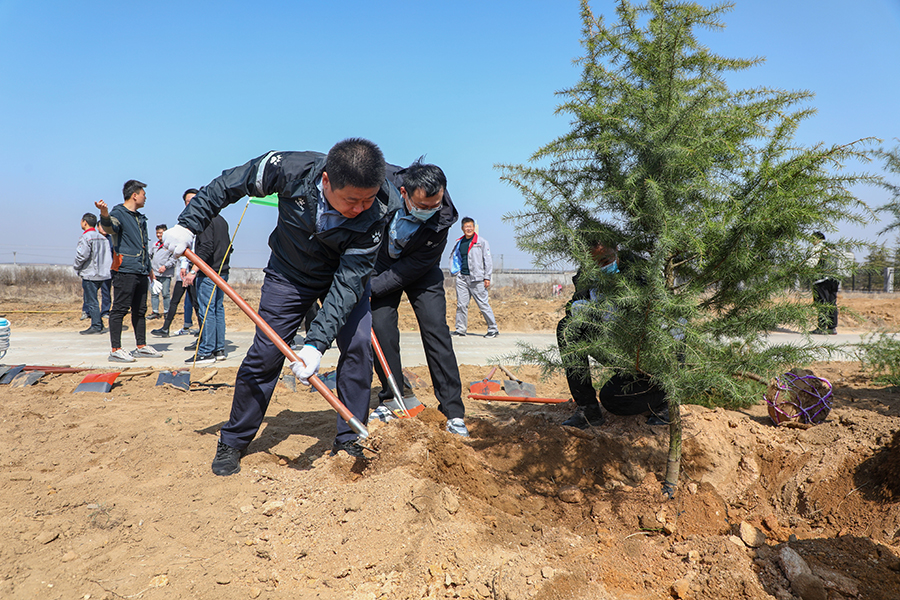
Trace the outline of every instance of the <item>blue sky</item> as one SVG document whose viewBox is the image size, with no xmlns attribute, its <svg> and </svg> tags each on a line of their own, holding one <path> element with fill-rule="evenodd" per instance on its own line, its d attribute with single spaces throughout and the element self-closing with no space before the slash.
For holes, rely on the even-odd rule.
<svg viewBox="0 0 900 600">
<path fill-rule="evenodd" d="M 575 83 L 581 74 L 571 61 L 581 54 L 579 6 L 575 0 L 496 2 L 409 0 L 302 2 L 59 2 L 0 0 L 0 201 L 6 226 L 0 241 L 0 262 L 23 262 L 70 264 L 80 231 L 79 219 L 100 198 L 119 204 L 123 181 L 134 178 L 148 183 L 146 212 L 151 225 L 176 222 L 184 188 L 203 186 L 222 171 L 272 150 L 327 150 L 335 141 L 352 136 L 368 137 L 381 146 L 389 162 L 404 165 L 423 154 L 444 168 L 459 212 L 476 219 L 498 262 L 509 268 L 531 268 L 531 258 L 516 248 L 514 225 L 502 221 L 502 215 L 521 207 L 521 197 L 500 181 L 494 163 L 525 163 L 532 152 L 567 130 L 569 117 L 553 115 L 560 99 L 553 93 Z M 793 0 L 741 0 L 725 18 L 727 29 L 702 36 L 715 53 L 737 57 L 766 56 L 764 65 L 729 78 L 732 87 L 766 86 L 814 91 L 818 114 L 800 128 L 799 142 L 837 144 L 875 135 L 893 147 L 900 132 L 900 0 Z M 275 222 L 275 210 L 251 205 L 236 238 L 233 266 L 264 266 L 268 256 L 266 240 Z M 878 223 L 862 228 L 842 228 L 841 234 L 894 244 L 893 238 L 876 238 Z M 883 191 L 863 188 L 857 194 L 875 207 L 888 201 Z M 234 230 L 243 209 L 243 202 L 222 212 Z M 593 1 L 594 11 L 614 18 L 613 1 Z"/>
</svg>

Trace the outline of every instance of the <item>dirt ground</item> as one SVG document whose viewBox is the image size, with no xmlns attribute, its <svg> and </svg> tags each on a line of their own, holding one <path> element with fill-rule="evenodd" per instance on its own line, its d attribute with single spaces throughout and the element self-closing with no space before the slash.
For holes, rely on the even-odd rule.
<svg viewBox="0 0 900 600">
<path fill-rule="evenodd" d="M 235 477 L 214 477 L 209 469 L 219 428 L 228 418 L 235 368 L 217 370 L 208 387 L 187 392 L 155 385 L 155 375 L 119 378 L 110 393 L 72 393 L 85 373 L 49 375 L 27 388 L 0 388 L 0 540 L 0 599 L 390 599 L 461 598 L 503 600 L 738 598 L 897 599 L 900 590 L 900 392 L 872 384 L 853 362 L 812 364 L 812 371 L 834 383 L 833 409 L 825 423 L 808 429 L 773 427 L 762 402 L 742 412 L 683 405 L 685 433 L 684 469 L 674 501 L 659 494 L 668 441 L 667 428 L 647 426 L 644 417 L 608 417 L 606 425 L 583 432 L 559 425 L 573 411 L 572 404 L 521 404 L 467 400 L 469 440 L 446 434 L 425 367 L 411 369 L 423 382 L 413 391 L 428 407 L 417 418 L 370 426 L 368 461 L 329 456 L 336 416 L 319 394 L 278 385 L 261 431 Z M 497 289 L 492 300 L 502 332 L 552 330 L 564 301 Z M 79 304 L 67 295 L 22 303 L 12 294 L 0 302 L 0 311 L 22 328 L 78 328 Z M 842 295 L 842 329 L 896 328 L 900 297 Z M 561 374 L 541 381 L 534 366 L 518 367 L 520 378 L 536 383 L 541 397 L 569 397 Z M 788 547 L 801 557 L 813 575 L 788 581 L 781 556 Z M 489 365 L 460 365 L 464 386 L 485 376 Z M 249 327 L 249 322 L 229 309 L 229 328 Z M 415 319 L 404 313 L 402 327 L 412 330 Z M 472 305 L 473 329 L 484 326 Z M 196 369 L 195 380 L 214 370 Z"/>
</svg>

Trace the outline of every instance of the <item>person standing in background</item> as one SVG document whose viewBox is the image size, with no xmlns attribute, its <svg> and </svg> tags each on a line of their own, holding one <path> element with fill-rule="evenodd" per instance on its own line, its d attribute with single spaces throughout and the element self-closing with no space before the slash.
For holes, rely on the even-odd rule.
<svg viewBox="0 0 900 600">
<path fill-rule="evenodd" d="M 451 275 L 456 275 L 457 308 L 454 331 L 450 335 L 461 336 L 467 335 L 468 308 L 470 298 L 474 298 L 489 328 L 484 338 L 493 338 L 499 335 L 497 324 L 489 303 L 488 290 L 491 284 L 492 268 L 492 259 L 488 242 L 476 233 L 474 219 L 465 216 L 461 222 L 463 236 L 458 239 L 451 253 Z"/>
<path fill-rule="evenodd" d="M 81 222 L 82 234 L 79 240 L 73 267 L 82 280 L 83 298 L 84 309 L 91 321 L 90 327 L 78 333 L 84 335 L 97 334 L 105 332 L 101 316 L 101 308 L 98 302 L 98 293 L 103 282 L 110 279 L 110 268 L 112 264 L 112 256 L 109 244 L 106 238 L 96 230 L 97 218 L 93 213 L 84 213 Z"/>
</svg>

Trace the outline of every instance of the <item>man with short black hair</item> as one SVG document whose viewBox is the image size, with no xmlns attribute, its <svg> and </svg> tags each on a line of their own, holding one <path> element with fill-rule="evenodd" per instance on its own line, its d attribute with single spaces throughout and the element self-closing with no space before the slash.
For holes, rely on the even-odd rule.
<svg viewBox="0 0 900 600">
<path fill-rule="evenodd" d="M 300 382 L 308 385 L 308 378 L 317 373 L 322 355 L 336 338 L 341 355 L 337 367 L 337 392 L 343 403 L 360 422 L 367 422 L 372 370 L 370 294 L 370 276 L 383 235 L 385 217 L 402 202 L 398 191 L 385 177 L 385 162 L 379 147 L 365 139 L 353 138 L 337 143 L 326 155 L 316 152 L 271 152 L 225 172 L 199 191 L 178 218 L 178 225 L 165 232 L 163 243 L 178 256 L 192 243 L 193 234 L 202 232 L 220 210 L 246 196 L 262 197 L 278 194 L 278 223 L 269 238 L 271 253 L 260 298 L 259 315 L 289 344 L 313 303 L 321 299 L 322 305 L 291 369 Z M 285 358 L 267 336 L 257 329 L 254 341 L 239 369 L 236 379 L 230 418 L 222 428 L 212 468 L 215 475 L 225 476 L 240 472 L 240 460 L 261 425 Z M 339 417 L 331 454 L 343 452 L 358 458 L 364 457 L 355 432 Z"/>
<path fill-rule="evenodd" d="M 151 281 L 155 283 L 155 275 L 150 267 L 149 246 L 146 216 L 138 211 L 146 202 L 145 184 L 136 180 L 127 180 L 123 187 L 124 202 L 110 209 L 102 199 L 94 203 L 100 211 L 100 225 L 102 230 L 111 236 L 114 250 L 113 265 L 113 303 L 110 311 L 109 326 L 112 349 L 108 359 L 112 362 L 133 362 L 138 358 L 157 358 L 163 356 L 152 347 L 146 344 L 146 320 L 147 296 Z M 131 311 L 137 349 L 130 353 L 122 347 L 121 338 L 123 318 Z"/>
<path fill-rule="evenodd" d="M 458 239 L 451 253 L 451 275 L 456 275 L 457 309 L 453 336 L 467 336 L 468 308 L 470 298 L 474 299 L 486 322 L 488 329 L 484 337 L 493 338 L 499 335 L 497 323 L 489 303 L 488 291 L 491 285 L 492 271 L 492 259 L 488 241 L 477 234 L 474 219 L 465 216 L 461 222 L 463 236 Z"/>
<path fill-rule="evenodd" d="M 90 327 L 78 333 L 85 335 L 96 334 L 105 332 L 101 316 L 101 310 L 98 300 L 98 293 L 102 284 L 110 278 L 110 269 L 112 262 L 112 257 L 108 241 L 103 235 L 96 231 L 97 217 L 92 213 L 85 213 L 82 218 L 81 225 L 83 232 L 78 242 L 74 264 L 75 271 L 82 278 L 83 302 L 91 322 Z"/>
<path fill-rule="evenodd" d="M 379 252 L 372 281 L 372 310 L 373 328 L 382 348 L 392 373 L 402 386 L 402 368 L 399 343 L 398 310 L 404 291 L 415 313 L 435 394 L 440 404 L 439 409 L 447 418 L 446 430 L 452 433 L 469 436 L 464 421 L 465 409 L 461 396 L 461 385 L 458 367 L 446 321 L 446 302 L 444 288 L 444 276 L 439 264 L 447 242 L 449 228 L 456 222 L 458 214 L 446 189 L 447 182 L 443 171 L 436 165 L 424 164 L 421 158 L 405 169 L 388 166 L 388 177 L 399 189 L 404 202 L 390 217 L 385 232 L 385 240 Z M 382 390 L 379 396 L 383 403 L 393 397 L 386 375 L 380 364 L 376 360 L 375 367 L 381 381 Z M 388 422 L 394 414 L 382 403 L 371 414 L 375 417 Z"/>
</svg>

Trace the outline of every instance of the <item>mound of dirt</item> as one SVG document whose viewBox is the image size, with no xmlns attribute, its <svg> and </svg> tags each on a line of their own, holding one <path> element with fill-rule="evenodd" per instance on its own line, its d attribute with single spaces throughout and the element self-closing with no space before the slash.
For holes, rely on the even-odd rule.
<svg viewBox="0 0 900 600">
<path fill-rule="evenodd" d="M 470 439 L 447 434 L 430 386 L 414 389 L 427 407 L 418 418 L 371 424 L 365 460 L 329 455 L 336 416 L 316 393 L 278 386 L 265 422 L 236 476 L 215 478 L 209 470 L 219 426 L 227 419 L 232 391 L 227 387 L 188 392 L 154 386 L 155 376 L 120 379 L 110 393 L 72 393 L 83 374 L 47 375 L 32 387 L 5 390 L 0 434 L 8 442 L 1 466 L 0 598 L 305 598 L 366 600 L 383 598 L 562 599 L 631 598 L 788 598 L 797 595 L 781 564 L 780 549 L 790 545 L 833 598 L 895 598 L 900 585 L 900 506 L 875 477 L 882 452 L 895 452 L 900 409 L 897 393 L 867 385 L 854 363 L 830 363 L 811 366 L 835 385 L 834 409 L 825 424 L 807 429 L 773 427 L 762 402 L 743 412 L 682 406 L 685 431 L 684 475 L 674 501 L 660 494 L 668 444 L 667 427 L 649 426 L 643 417 L 609 417 L 603 427 L 582 431 L 559 425 L 574 410 L 571 403 L 552 405 L 467 401 Z M 541 381 L 535 367 L 523 366 L 517 375 L 536 384 L 542 397 L 566 394 L 561 375 Z M 485 366 L 461 365 L 463 381 L 479 380 Z M 232 383 L 235 369 L 221 369 L 211 382 Z M 425 367 L 413 372 L 429 382 Z"/>
</svg>

